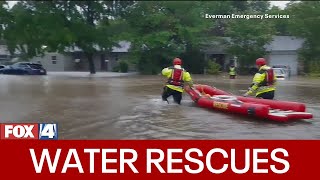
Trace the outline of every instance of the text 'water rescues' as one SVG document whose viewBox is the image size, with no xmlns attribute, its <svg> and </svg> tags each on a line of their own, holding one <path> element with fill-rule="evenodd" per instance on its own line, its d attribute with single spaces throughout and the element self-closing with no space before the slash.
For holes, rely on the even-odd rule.
<svg viewBox="0 0 320 180">
<path fill-rule="evenodd" d="M 205 152 L 198 148 L 182 149 L 147 149 L 143 150 L 127 149 L 102 149 L 87 148 L 83 149 L 57 149 L 53 150 L 43 149 L 41 150 L 29 149 L 30 154 L 33 166 L 36 173 L 48 172 L 53 173 L 65 173 L 69 172 L 88 173 L 100 173 L 104 174 L 117 173 L 169 173 L 173 174 L 182 173 L 187 173 L 194 174 L 205 173 L 220 174 L 229 172 L 239 174 L 251 173 L 262 174 L 272 173 L 279 174 L 283 174 L 288 172 L 290 168 L 290 164 L 288 160 L 289 155 L 288 151 L 282 148 L 270 149 L 256 148 L 258 149 L 233 149 L 225 150 L 221 148 L 214 148 Z"/>
</svg>

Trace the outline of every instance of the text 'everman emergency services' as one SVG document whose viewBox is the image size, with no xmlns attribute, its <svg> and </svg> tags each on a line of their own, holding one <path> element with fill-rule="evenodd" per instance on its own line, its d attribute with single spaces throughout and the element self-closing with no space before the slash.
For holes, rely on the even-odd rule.
<svg viewBox="0 0 320 180">
<path fill-rule="evenodd" d="M 215 15 L 205 14 L 204 18 L 205 17 L 207 19 L 248 19 L 246 20 L 253 19 L 289 19 L 290 17 L 289 15 L 275 14 L 277 15 L 271 14 L 257 14 L 247 15 L 239 14 L 241 15 L 236 14 L 222 15 Z"/>
</svg>

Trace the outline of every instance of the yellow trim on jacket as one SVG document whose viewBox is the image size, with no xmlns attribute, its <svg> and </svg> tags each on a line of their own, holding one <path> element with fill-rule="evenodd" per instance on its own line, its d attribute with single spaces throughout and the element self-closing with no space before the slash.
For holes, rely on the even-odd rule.
<svg viewBox="0 0 320 180">
<path fill-rule="evenodd" d="M 257 97 L 260 94 L 265 93 L 267 92 L 276 90 L 276 83 L 277 79 L 275 73 L 274 76 L 274 81 L 273 85 L 269 86 L 261 86 L 266 77 L 266 70 L 270 69 L 270 67 L 266 65 L 260 67 L 258 72 L 254 75 L 252 85 L 248 92 L 248 94 L 252 94 L 255 90 Z"/>
<path fill-rule="evenodd" d="M 193 84 L 193 83 L 190 73 L 184 70 L 183 72 L 183 76 L 182 79 L 184 82 L 183 84 L 185 85 L 186 83 L 190 85 L 191 87 Z M 169 79 L 172 75 L 173 69 L 171 69 L 167 67 L 162 70 L 162 75 Z M 171 89 L 181 92 L 185 92 L 184 91 L 183 87 L 172 85 L 167 84 L 166 86 Z M 173 67 L 179 69 L 184 69 L 180 66 L 176 65 L 176 66 Z"/>
</svg>

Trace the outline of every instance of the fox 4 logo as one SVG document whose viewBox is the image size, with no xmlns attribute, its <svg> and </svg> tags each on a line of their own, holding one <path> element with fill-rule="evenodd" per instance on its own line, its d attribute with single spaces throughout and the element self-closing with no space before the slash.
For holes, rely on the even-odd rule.
<svg viewBox="0 0 320 180">
<path fill-rule="evenodd" d="M 40 123 L 10 123 L 6 124 L 0 124 L 0 139 L 34 139 L 49 140 L 53 140 L 58 139 L 58 133 L 57 124 L 44 123 L 38 124 Z"/>
<path fill-rule="evenodd" d="M 58 139 L 58 135 L 57 124 L 50 124 L 44 123 L 40 123 L 39 126 L 39 139 L 42 140 L 56 140 Z"/>
</svg>

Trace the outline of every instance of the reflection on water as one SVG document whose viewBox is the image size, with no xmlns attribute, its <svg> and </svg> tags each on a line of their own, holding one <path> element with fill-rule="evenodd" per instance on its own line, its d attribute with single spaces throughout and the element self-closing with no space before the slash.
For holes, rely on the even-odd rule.
<svg viewBox="0 0 320 180">
<path fill-rule="evenodd" d="M 59 138 L 64 139 L 183 139 L 320 139 L 320 94 L 320 80 L 292 79 L 285 81 L 280 81 L 276 95 L 276 99 L 295 101 L 306 103 L 308 111 L 314 114 L 314 119 L 310 121 L 300 121 L 288 123 L 279 123 L 237 116 L 197 107 L 185 93 L 184 95 L 182 105 L 176 105 L 170 98 L 170 104 L 162 101 L 160 96 L 164 80 L 159 76 L 140 76 L 109 78 L 82 77 L 42 76 L 8 76 L 2 75 L 0 79 L 0 122 L 56 122 L 59 126 Z M 212 85 L 237 95 L 243 94 L 242 90 L 246 90 L 252 77 L 233 80 L 223 77 L 201 76 L 194 76 L 194 82 Z"/>
</svg>

